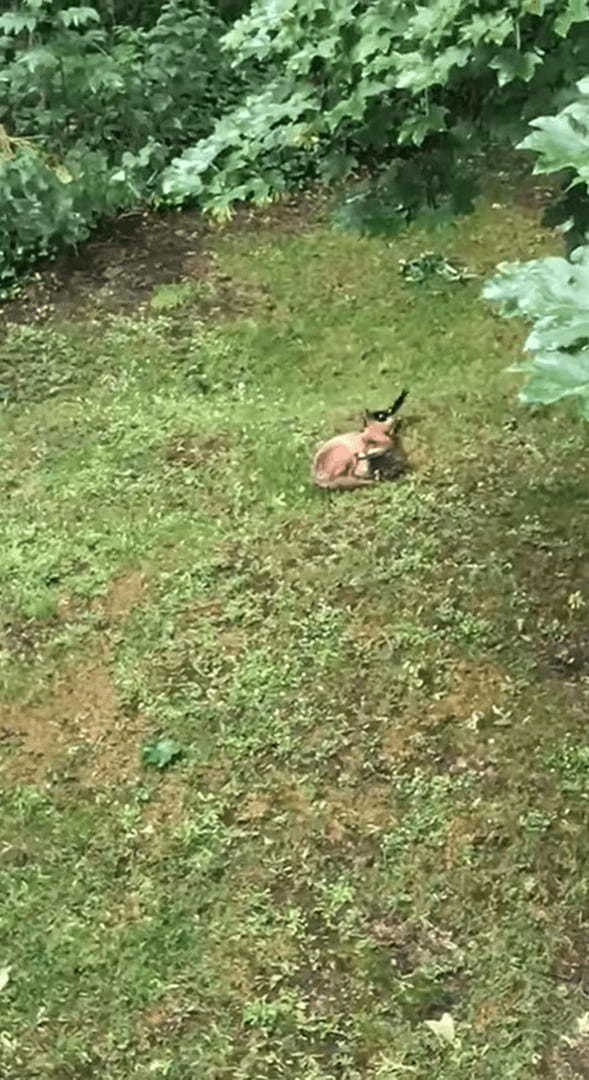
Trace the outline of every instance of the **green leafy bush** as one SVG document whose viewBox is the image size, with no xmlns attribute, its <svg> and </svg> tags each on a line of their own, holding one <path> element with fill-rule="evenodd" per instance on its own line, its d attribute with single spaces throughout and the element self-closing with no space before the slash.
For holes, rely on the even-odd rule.
<svg viewBox="0 0 589 1080">
<path fill-rule="evenodd" d="M 582 71 L 589 44 L 588 4 L 573 0 L 489 0 L 482 11 L 479 0 L 433 0 L 419 5 L 403 0 L 255 0 L 249 13 L 237 21 L 223 39 L 237 72 L 254 63 L 262 68 L 259 85 L 239 106 L 223 114 L 212 133 L 176 159 L 164 174 L 164 190 L 172 198 L 198 197 L 206 207 L 223 216 L 237 199 L 250 198 L 260 202 L 296 184 L 302 172 L 328 180 L 349 174 L 358 166 L 385 160 L 397 146 L 418 147 L 443 132 L 472 148 L 480 139 L 524 133 L 525 121 L 550 104 L 555 90 L 572 82 Z"/>
<path fill-rule="evenodd" d="M 467 209 L 475 192 L 459 159 L 496 137 L 523 133 L 526 120 L 551 106 L 555 92 L 566 89 L 582 71 L 589 48 L 589 0 L 485 0 L 483 11 L 479 0 L 322 0 L 258 0 L 227 29 L 233 15 L 247 9 L 247 0 L 147 0 L 146 4 L 108 0 L 73 6 L 66 0 L 15 0 L 0 16 L 0 200 L 8 229 L 0 239 L 0 289 L 27 261 L 61 243 L 79 242 L 102 214 L 145 200 L 181 203 L 190 198 L 222 216 L 241 198 L 262 202 L 317 177 L 326 182 L 365 170 L 379 175 L 380 191 L 391 203 L 383 211 L 386 227 L 402 225 L 420 215 L 438 216 Z M 370 216 L 379 213 L 372 190 L 343 206 L 340 217 L 365 227 Z M 3 133 L 9 150 L 2 156 Z"/>
<path fill-rule="evenodd" d="M 208 134 L 217 110 L 234 100 L 240 86 L 221 53 L 219 41 L 227 26 L 206 0 L 170 0 L 157 6 L 160 12 L 154 24 L 146 28 L 115 24 L 111 3 L 70 7 L 62 0 L 20 0 L 0 16 L 0 297 L 23 267 L 39 256 L 84 240 L 99 217 L 146 200 L 158 190 L 158 179 L 165 164 L 184 143 Z"/>
<path fill-rule="evenodd" d="M 55 253 L 60 246 L 74 246 L 85 240 L 98 220 L 121 209 L 139 204 L 149 176 L 161 162 L 159 146 L 148 143 L 136 156 L 126 151 L 116 169 L 110 166 L 105 155 L 97 151 L 69 154 L 61 165 L 52 167 L 48 159 L 30 147 L 23 146 L 0 162 L 0 300 L 8 295 L 19 273 L 34 260 Z"/>
<path fill-rule="evenodd" d="M 528 379 L 521 393 L 522 400 L 528 403 L 553 403 L 565 397 L 577 397 L 582 413 L 589 421 L 589 246 L 584 246 L 573 252 L 570 259 L 551 257 L 520 263 L 499 265 L 497 276 L 486 285 L 483 293 L 487 299 L 499 302 L 501 313 L 507 317 L 519 315 L 532 320 L 534 327 L 523 345 L 530 357 L 515 368 L 527 374 Z"/>
<path fill-rule="evenodd" d="M 568 170 L 564 195 L 578 191 L 583 195 L 576 205 L 582 209 L 582 215 L 563 220 L 561 226 L 566 235 L 585 242 L 570 252 L 569 258 L 549 257 L 523 263 L 501 264 L 495 277 L 485 285 L 483 294 L 488 300 L 497 302 L 504 317 L 523 316 L 533 322 L 533 328 L 523 346 L 529 357 L 515 369 L 529 376 L 521 392 L 522 400 L 529 403 L 552 403 L 566 397 L 576 398 L 584 418 L 589 419 L 589 249 L 586 212 L 589 181 L 589 77 L 578 82 L 580 98 L 554 116 L 539 117 L 532 122 L 533 132 L 524 139 L 519 148 L 535 151 L 538 155 L 534 172 L 541 173 Z"/>
<path fill-rule="evenodd" d="M 531 125 L 535 130 L 522 141 L 519 148 L 536 152 L 538 156 L 534 168 L 535 173 L 561 173 L 561 195 L 546 209 L 543 222 L 551 227 L 558 226 L 564 234 L 568 254 L 585 241 L 589 227 L 589 78 L 584 78 L 577 85 L 580 97 L 554 116 L 542 116 L 531 121 Z"/>
<path fill-rule="evenodd" d="M 234 83 L 228 63 L 223 60 L 218 40 L 227 28 L 205 0 L 170 0 L 160 5 L 160 14 L 153 27 L 146 29 L 108 23 L 105 15 L 92 6 L 70 7 L 58 0 L 20 0 L 13 11 L 0 15 L 0 114 L 0 120 L 11 136 L 34 136 L 48 149 L 60 153 L 80 144 L 106 152 L 111 160 L 125 150 L 137 152 L 150 138 L 175 151 L 188 140 L 199 138 L 210 131 L 217 110 L 233 100 Z"/>
<path fill-rule="evenodd" d="M 414 222 L 426 227 L 442 224 L 456 215 L 471 212 L 478 189 L 478 182 L 475 172 L 463 160 L 459 169 L 460 150 L 452 136 L 441 139 L 436 136 L 429 136 L 422 147 L 416 148 L 393 161 L 375 178 L 371 177 L 354 186 L 332 213 L 333 223 L 339 228 L 353 230 L 370 235 L 393 235 Z"/>
</svg>

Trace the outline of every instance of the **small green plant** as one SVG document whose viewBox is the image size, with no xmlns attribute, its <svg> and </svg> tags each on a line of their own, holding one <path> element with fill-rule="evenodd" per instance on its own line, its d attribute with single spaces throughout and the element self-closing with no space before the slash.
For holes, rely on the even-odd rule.
<svg viewBox="0 0 589 1080">
<path fill-rule="evenodd" d="M 477 276 L 464 267 L 442 255 L 431 251 L 426 251 L 413 258 L 399 260 L 400 275 L 408 282 L 420 284 L 436 276 L 453 283 L 463 283 Z"/>
<path fill-rule="evenodd" d="M 545 762 L 549 770 L 557 780 L 560 788 L 565 795 L 570 795 L 577 799 L 589 800 L 589 746 L 578 740 L 568 733 L 559 748 L 546 756 Z"/>
<path fill-rule="evenodd" d="M 178 283 L 163 284 L 157 287 L 154 291 L 151 298 L 150 304 L 153 310 L 157 312 L 164 312 L 174 310 L 180 307 L 188 301 L 195 294 L 195 284 L 191 282 L 176 282 Z"/>
<path fill-rule="evenodd" d="M 162 737 L 153 741 L 144 744 L 141 751 L 141 757 L 144 764 L 153 766 L 158 769 L 162 770 L 179 759 L 183 754 L 183 749 L 177 741 L 170 737 Z"/>
</svg>

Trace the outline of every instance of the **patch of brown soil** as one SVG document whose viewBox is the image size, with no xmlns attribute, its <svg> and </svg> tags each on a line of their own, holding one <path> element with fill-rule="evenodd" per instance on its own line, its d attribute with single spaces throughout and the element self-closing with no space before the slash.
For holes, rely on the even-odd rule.
<svg viewBox="0 0 589 1080">
<path fill-rule="evenodd" d="M 572 934 L 562 936 L 559 952 L 554 968 L 554 976 L 557 981 L 578 987 L 585 994 L 589 993 L 589 928 L 585 922 Z"/>
<path fill-rule="evenodd" d="M 289 812 L 297 816 L 299 820 L 306 821 L 310 820 L 315 814 L 315 809 L 313 804 L 308 798 L 303 789 L 300 787 L 288 785 L 281 790 L 279 798 L 281 805 L 287 808 Z"/>
<path fill-rule="evenodd" d="M 265 796 L 253 791 L 244 797 L 236 815 L 238 821 L 255 821 L 263 819 L 269 812 L 272 804 L 269 796 Z"/>
<path fill-rule="evenodd" d="M 239 207 L 228 228 L 237 232 L 246 232 L 253 231 L 258 235 L 265 231 L 270 232 L 279 231 L 285 234 L 297 234 L 319 225 L 324 221 L 326 206 L 332 197 L 329 187 L 322 188 L 318 186 L 311 192 L 286 195 L 264 208 L 256 208 L 246 204 Z"/>
<path fill-rule="evenodd" d="M 88 609 L 88 601 L 69 593 L 64 593 L 57 601 L 57 614 L 59 619 L 65 622 L 74 621 L 83 615 Z"/>
<path fill-rule="evenodd" d="M 380 644 L 386 644 L 390 639 L 391 634 L 390 615 L 380 616 L 373 614 L 367 617 L 354 614 L 346 630 L 346 637 L 360 646 L 374 647 Z"/>
<path fill-rule="evenodd" d="M 385 758 L 395 761 L 407 759 L 413 754 L 415 737 L 421 732 L 434 729 L 448 721 L 464 722 L 475 714 L 485 715 L 493 706 L 499 707 L 510 687 L 509 677 L 500 669 L 490 664 L 479 664 L 459 660 L 451 671 L 450 689 L 441 699 L 434 701 L 421 716 L 411 712 L 402 715 L 384 727 L 382 741 L 382 752 Z M 464 768 L 471 763 L 464 761 Z"/>
<path fill-rule="evenodd" d="M 387 760 L 398 762 L 409 758 L 414 754 L 413 739 L 423 725 L 423 719 L 410 714 L 400 716 L 387 726 L 383 726 L 383 733 L 381 745 L 382 754 Z"/>
<path fill-rule="evenodd" d="M 366 833 L 378 832 L 395 824 L 395 818 L 391 802 L 391 785 L 375 784 L 366 784 L 361 789 L 354 787 L 337 790 L 321 803 L 324 816 L 326 833 L 331 842 L 339 843 L 344 837 L 348 829 L 353 828 Z"/>
<path fill-rule="evenodd" d="M 182 1031 L 199 1016 L 199 1010 L 195 1007 L 169 993 L 139 1014 L 137 1018 L 137 1033 L 139 1045 L 146 1047 L 156 1045 L 178 1035 Z"/>
<path fill-rule="evenodd" d="M 546 1080 L 586 1080 L 589 1076 L 589 1036 L 580 1034 L 571 1036 L 567 1034 L 562 1037 L 559 1045 L 546 1050 L 540 1063 L 538 1075 Z"/>
<path fill-rule="evenodd" d="M 181 779 L 172 775 L 163 775 L 151 800 L 145 804 L 143 815 L 144 824 L 150 829 L 157 830 L 175 828 L 183 819 L 185 815 L 186 785 Z"/>
<path fill-rule="evenodd" d="M 510 685 L 508 676 L 498 668 L 489 664 L 478 664 L 460 661 L 455 665 L 452 675 L 452 688 L 442 699 L 434 703 L 430 709 L 430 719 L 435 722 L 449 719 L 466 720 L 474 713 L 486 713 L 493 705 L 498 706 Z"/>
<path fill-rule="evenodd" d="M 0 332 L 15 323 L 41 323 L 51 320 L 100 318 L 108 314 L 145 312 L 155 286 L 183 281 L 201 281 L 207 284 L 193 304 L 204 318 L 238 314 L 261 302 L 271 304 L 268 296 L 255 294 L 219 269 L 213 248 L 220 231 L 255 231 L 257 235 L 264 231 L 298 232 L 311 227 L 320 218 L 325 199 L 320 193 L 310 197 L 294 197 L 262 210 L 242 207 L 228 226 L 214 226 L 195 211 L 182 211 L 125 213 L 99 229 L 78 253 L 65 253 L 52 262 L 40 263 L 38 270 L 23 287 L 18 298 L 0 306 Z"/>
<path fill-rule="evenodd" d="M 146 580 L 144 574 L 139 571 L 135 570 L 119 576 L 112 581 L 105 597 L 101 599 L 100 606 L 109 619 L 126 618 L 130 613 L 142 600 L 145 596 L 146 590 Z"/>
<path fill-rule="evenodd" d="M 0 627 L 0 643 L 3 649 L 17 659 L 23 661 L 32 661 L 39 653 L 43 644 L 55 629 L 59 621 L 57 615 L 44 619 L 13 619 L 6 622 Z"/>
<path fill-rule="evenodd" d="M 132 722 L 121 715 L 106 660 L 105 656 L 94 662 L 86 662 L 70 668 L 49 692 L 47 701 L 38 705 L 0 705 L 0 729 L 7 752 L 2 768 L 2 776 L 14 781 L 41 781 L 57 768 L 63 768 L 67 775 L 85 784 L 103 784 L 133 776 L 137 770 L 141 724 L 137 719 Z"/>
<path fill-rule="evenodd" d="M 549 672 L 566 679 L 572 679 L 587 676 L 589 672 L 589 632 L 582 630 L 567 634 L 558 641 L 546 647 L 541 654 L 544 662 Z"/>
<path fill-rule="evenodd" d="M 463 954 L 450 935 L 425 920 L 409 919 L 401 922 L 392 915 L 387 914 L 372 923 L 368 928 L 369 932 L 378 944 L 390 950 L 392 963 L 402 975 L 408 974 L 422 967 L 442 963 L 447 972 L 459 971 L 463 964 Z"/>
<path fill-rule="evenodd" d="M 458 816 L 451 821 L 449 825 L 446 840 L 444 855 L 445 867 L 450 871 L 460 860 L 463 849 L 471 844 L 476 834 L 476 829 L 471 821 L 468 817 Z"/>
<path fill-rule="evenodd" d="M 291 779 L 279 770 L 273 771 L 266 775 L 267 786 L 261 791 L 252 791 L 244 795 L 236 810 L 236 820 L 258 824 L 264 821 L 272 828 L 277 822 L 282 830 L 285 818 L 289 818 L 289 830 L 293 837 L 302 833 L 306 835 L 317 814 L 317 809 L 314 803 L 310 801 L 302 787 L 293 784 Z"/>
<path fill-rule="evenodd" d="M 478 1006 L 474 1015 L 473 1026 L 477 1032 L 482 1032 L 497 1022 L 502 1023 L 505 1016 L 509 1015 L 516 1006 L 517 1002 L 511 995 L 504 995 L 500 998 L 489 998 L 482 1001 Z"/>
</svg>

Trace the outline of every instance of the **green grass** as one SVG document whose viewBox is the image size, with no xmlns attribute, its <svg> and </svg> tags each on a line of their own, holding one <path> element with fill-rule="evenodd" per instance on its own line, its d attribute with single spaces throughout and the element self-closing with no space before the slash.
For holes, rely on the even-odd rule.
<svg viewBox="0 0 589 1080">
<path fill-rule="evenodd" d="M 196 321 L 189 288 L 167 291 L 158 316 L 15 330 L 0 349 L 5 500 L 0 515 L 0 575 L 2 583 L 0 750 L 0 969 L 11 966 L 1 997 L 0 1065 L 5 1080 L 141 1080 L 157 1076 L 176 1080 L 393 1080 L 406 1076 L 444 1080 L 557 1080 L 587 1075 L 589 1048 L 574 1024 L 586 1010 L 589 757 L 586 729 L 589 671 L 586 454 L 588 429 L 565 409 L 523 411 L 505 369 L 521 348 L 522 326 L 501 323 L 479 299 L 480 282 L 410 286 L 399 277 L 398 261 L 433 246 L 485 276 L 501 258 L 531 258 L 554 243 L 516 203 L 497 209 L 484 202 L 474 216 L 429 237 L 412 231 L 393 243 L 338 234 L 325 228 L 230 230 L 215 241 L 219 268 L 257 299 L 246 314 L 209 325 Z M 311 449 L 366 407 L 381 407 L 408 385 L 406 446 L 415 469 L 400 482 L 339 497 L 323 496 L 307 484 Z M 141 750 L 166 736 L 183 752 L 165 771 L 144 764 Z M 456 1041 L 446 1044 L 426 1025 L 448 1011 L 455 1021 Z"/>
</svg>

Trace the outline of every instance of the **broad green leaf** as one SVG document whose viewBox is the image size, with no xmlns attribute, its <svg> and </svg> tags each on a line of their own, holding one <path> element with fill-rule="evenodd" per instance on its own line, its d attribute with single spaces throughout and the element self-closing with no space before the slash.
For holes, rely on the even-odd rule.
<svg viewBox="0 0 589 1080">
<path fill-rule="evenodd" d="M 152 743 L 148 743 L 143 746 L 141 754 L 143 762 L 162 770 L 182 755 L 183 751 L 181 747 L 173 738 L 168 737 L 164 737 Z"/>
<path fill-rule="evenodd" d="M 529 378 L 520 393 L 521 400 L 531 404 L 551 404 L 567 397 L 579 397 L 589 404 L 589 348 L 575 353 L 565 353 L 558 351 L 536 353 L 532 361 L 511 369 L 527 372 Z"/>
<path fill-rule="evenodd" d="M 56 69 L 59 65 L 59 58 L 48 46 L 38 46 L 24 51 L 15 59 L 15 63 L 24 66 L 32 74 L 39 70 L 46 69 Z"/>
<path fill-rule="evenodd" d="M 442 1041 L 453 1045 L 456 1037 L 454 1021 L 451 1015 L 447 1012 L 441 1015 L 440 1020 L 426 1020 L 425 1025 Z"/>
<path fill-rule="evenodd" d="M 417 146 L 421 146 L 427 135 L 433 132 L 445 131 L 446 127 L 446 118 L 449 112 L 447 108 L 437 105 L 432 105 L 422 113 L 409 116 L 404 122 L 399 133 L 399 144 L 411 142 Z"/>
<path fill-rule="evenodd" d="M 456 19 L 463 4 L 463 0 L 433 0 L 426 6 L 417 6 L 415 14 L 409 23 L 408 30 L 416 39 L 425 42 L 431 42 L 435 47 L 439 44 L 447 29 Z"/>
<path fill-rule="evenodd" d="M 0 29 L 8 34 L 17 35 L 24 30 L 32 31 L 36 28 L 37 20 L 33 14 L 26 14 L 22 12 L 8 12 L 0 17 Z"/>
<path fill-rule="evenodd" d="M 589 20 L 589 3 L 585 0 L 569 0 L 568 4 L 565 10 L 559 14 L 555 20 L 554 25 L 555 32 L 563 38 L 567 36 L 573 24 L 583 22 Z"/>
<path fill-rule="evenodd" d="M 523 371 L 528 377 L 520 396 L 528 403 L 552 403 L 566 397 L 579 397 L 582 413 L 589 418 L 589 315 L 589 246 L 578 249 L 569 259 L 549 257 L 521 264 L 502 264 L 494 278 L 485 285 L 483 295 L 488 299 L 499 303 L 503 316 L 523 315 L 535 322 L 525 343 L 526 359 L 512 370 Z"/>
<path fill-rule="evenodd" d="M 439 52 L 434 59 L 430 59 L 425 53 L 417 52 L 395 54 L 399 73 L 396 80 L 396 86 L 401 89 L 408 88 L 414 93 L 420 93 L 430 87 L 443 84 L 447 81 L 449 73 L 453 67 L 461 67 L 466 63 L 470 50 L 466 47 L 451 46 Z"/>
<path fill-rule="evenodd" d="M 514 34 L 514 23 L 512 18 L 504 12 L 499 13 L 475 14 L 469 22 L 460 28 L 460 40 L 464 42 L 470 42 L 476 45 L 483 41 L 501 45 L 509 36 Z"/>
<path fill-rule="evenodd" d="M 530 82 L 534 75 L 536 67 L 542 62 L 543 54 L 539 48 L 533 51 L 521 52 L 515 48 L 504 48 L 489 62 L 489 67 L 497 71 L 497 78 L 500 86 L 504 86 L 508 83 L 517 79 Z"/>
<path fill-rule="evenodd" d="M 539 117 L 532 121 L 532 126 L 537 129 L 529 135 L 519 144 L 518 148 L 535 151 L 539 156 L 533 169 L 537 173 L 556 172 L 568 167 L 574 169 L 585 183 L 589 183 L 589 99 L 573 103 L 555 116 Z"/>
<path fill-rule="evenodd" d="M 76 6 L 68 8 L 62 10 L 59 14 L 60 19 L 66 27 L 74 26 L 79 27 L 85 25 L 90 22 L 100 22 L 100 16 L 94 8 L 87 6 Z"/>
</svg>

